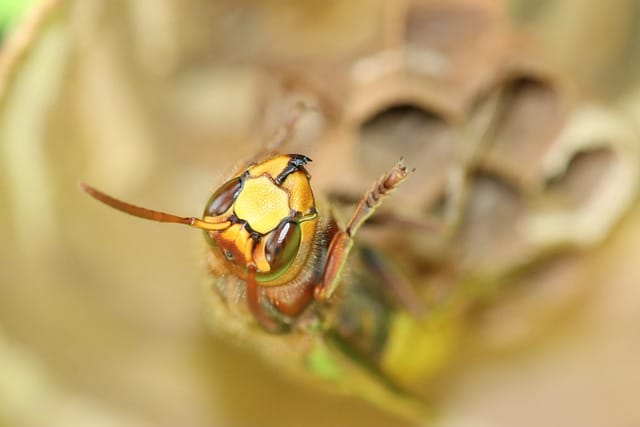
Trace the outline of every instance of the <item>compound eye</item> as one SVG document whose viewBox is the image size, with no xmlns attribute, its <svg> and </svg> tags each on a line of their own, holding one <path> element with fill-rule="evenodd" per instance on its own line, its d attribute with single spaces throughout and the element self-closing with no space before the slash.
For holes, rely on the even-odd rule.
<svg viewBox="0 0 640 427">
<path fill-rule="evenodd" d="M 213 217 L 218 216 L 226 212 L 232 205 L 235 201 L 242 187 L 242 182 L 239 176 L 227 182 L 218 189 L 211 197 L 207 203 L 203 215 Z"/>
<path fill-rule="evenodd" d="M 296 222 L 290 221 L 285 221 L 280 224 L 271 234 L 268 239 L 265 246 L 265 253 L 266 259 L 271 268 L 271 271 L 275 278 L 285 272 L 292 263 L 296 256 L 300 245 L 301 237 L 301 232 L 300 227 Z"/>
</svg>

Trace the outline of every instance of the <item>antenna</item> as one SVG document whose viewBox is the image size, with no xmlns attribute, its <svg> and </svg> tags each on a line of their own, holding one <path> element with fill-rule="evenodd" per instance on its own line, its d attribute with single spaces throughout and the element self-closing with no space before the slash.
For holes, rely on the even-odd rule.
<svg viewBox="0 0 640 427">
<path fill-rule="evenodd" d="M 110 196 L 80 181 L 79 185 L 82 190 L 92 197 L 109 206 L 128 214 L 141 218 L 159 222 L 172 223 L 178 223 L 187 225 L 204 230 L 213 231 L 223 230 L 230 225 L 230 221 L 218 222 L 207 222 L 195 217 L 182 217 L 167 213 L 136 206 L 125 202 Z"/>
</svg>

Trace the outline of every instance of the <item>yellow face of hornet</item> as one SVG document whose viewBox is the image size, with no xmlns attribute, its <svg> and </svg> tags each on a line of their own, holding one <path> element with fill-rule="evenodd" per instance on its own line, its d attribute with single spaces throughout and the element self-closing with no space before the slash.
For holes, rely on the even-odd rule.
<svg viewBox="0 0 640 427">
<path fill-rule="evenodd" d="M 310 177 L 304 166 L 310 159 L 302 155 L 292 154 L 276 156 L 249 167 L 241 174 L 228 181 L 215 192 L 208 202 L 203 214 L 203 222 L 220 224 L 221 229 L 204 231 L 207 240 L 227 264 L 232 272 L 240 277 L 246 277 L 250 266 L 254 267 L 257 281 L 264 286 L 274 286 L 286 283 L 296 277 L 305 264 L 310 253 L 317 224 L 317 215 L 314 198 L 309 181 Z"/>
</svg>

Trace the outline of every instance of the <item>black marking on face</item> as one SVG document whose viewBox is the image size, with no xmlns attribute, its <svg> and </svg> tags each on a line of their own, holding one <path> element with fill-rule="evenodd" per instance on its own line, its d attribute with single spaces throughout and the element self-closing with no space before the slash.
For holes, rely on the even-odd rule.
<svg viewBox="0 0 640 427">
<path fill-rule="evenodd" d="M 277 185 L 281 185 L 287 177 L 289 175 L 297 171 L 302 171 L 310 179 L 310 175 L 304 167 L 307 163 L 312 161 L 310 158 L 304 155 L 296 154 L 292 154 L 290 159 L 287 165 L 283 171 L 275 178 L 275 182 Z"/>
</svg>

